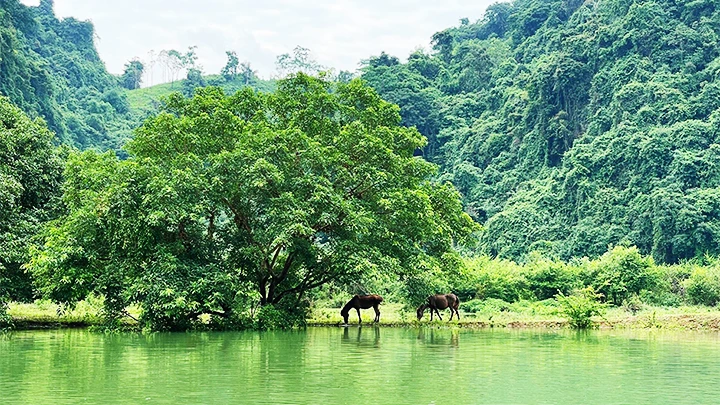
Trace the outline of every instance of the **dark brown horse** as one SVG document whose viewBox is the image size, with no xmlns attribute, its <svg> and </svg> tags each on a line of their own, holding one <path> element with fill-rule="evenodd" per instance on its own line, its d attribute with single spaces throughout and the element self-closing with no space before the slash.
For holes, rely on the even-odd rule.
<svg viewBox="0 0 720 405">
<path fill-rule="evenodd" d="M 372 307 L 376 314 L 374 322 L 379 322 L 380 318 L 380 312 L 378 307 L 383 300 L 382 296 L 376 295 L 366 295 L 364 296 L 356 295 L 341 309 L 341 314 L 344 319 L 344 324 L 348 324 L 349 311 L 353 308 L 357 310 L 359 320 L 359 324 L 363 322 L 360 316 L 360 309 L 367 309 Z"/>
<path fill-rule="evenodd" d="M 425 310 L 429 308 L 431 316 L 431 322 L 433 319 L 433 311 L 442 320 L 439 310 L 443 310 L 447 308 L 451 309 L 451 316 L 450 321 L 456 313 L 458 321 L 460 318 L 458 310 L 460 302 L 459 298 L 454 294 L 436 294 L 428 297 L 426 303 L 417 308 L 417 319 L 420 320 L 423 316 Z"/>
</svg>

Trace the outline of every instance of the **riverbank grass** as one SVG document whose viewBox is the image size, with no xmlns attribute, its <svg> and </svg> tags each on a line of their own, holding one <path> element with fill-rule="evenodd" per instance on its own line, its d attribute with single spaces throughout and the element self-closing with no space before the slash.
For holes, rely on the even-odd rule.
<svg viewBox="0 0 720 405">
<path fill-rule="evenodd" d="M 99 315 L 101 304 L 91 301 L 81 301 L 72 309 L 65 310 L 60 306 L 49 301 L 39 300 L 32 303 L 22 303 L 12 302 L 8 304 L 8 313 L 12 318 L 15 329 L 31 329 L 87 327 L 101 324 L 102 320 Z"/>
<path fill-rule="evenodd" d="M 568 320 L 561 315 L 559 307 L 547 302 L 527 302 L 509 304 L 498 309 L 496 305 L 486 305 L 476 312 L 460 311 L 461 319 L 449 321 L 450 313 L 446 310 L 441 312 L 443 320 L 430 321 L 428 311 L 421 321 L 417 321 L 414 310 L 408 310 L 401 304 L 384 304 L 380 306 L 381 316 L 380 326 L 415 327 L 419 326 L 485 328 L 570 328 Z M 636 329 L 707 330 L 720 331 L 720 310 L 716 307 L 693 306 L 667 307 L 645 306 L 633 313 L 624 308 L 617 307 L 609 308 L 604 315 L 593 317 L 594 326 L 599 328 Z M 75 308 L 66 310 L 48 301 L 40 300 L 33 303 L 9 303 L 8 312 L 16 329 L 67 328 L 75 328 L 88 327 L 103 324 L 100 315 L 101 303 L 94 300 L 80 302 Z M 339 309 L 328 305 L 319 305 L 314 308 L 308 322 L 309 326 L 339 326 L 343 321 Z M 364 325 L 373 325 L 374 310 L 360 310 Z M 357 313 L 353 309 L 349 318 L 350 324 L 357 325 Z M 135 315 L 140 314 L 136 307 L 129 311 Z"/>
<path fill-rule="evenodd" d="M 446 310 L 441 312 L 443 319 L 431 321 L 427 311 L 422 320 L 417 322 L 415 312 L 405 310 L 402 304 L 384 304 L 380 307 L 381 315 L 380 326 L 402 326 L 409 327 L 425 325 L 438 326 L 449 326 L 475 328 L 569 328 L 570 324 L 567 318 L 562 315 L 558 306 L 551 306 L 546 303 L 530 302 L 513 303 L 508 307 L 501 310 L 492 310 L 473 312 L 460 311 L 461 319 L 449 321 L 450 313 Z M 677 330 L 720 330 L 720 309 L 713 307 L 693 306 L 671 307 L 660 307 L 646 306 L 634 312 L 618 307 L 609 308 L 603 315 L 592 317 L 594 327 L 603 328 L 617 328 L 638 329 L 657 328 Z M 312 326 L 336 326 L 343 323 L 339 308 L 317 307 L 307 323 Z M 363 324 L 373 324 L 374 310 L 361 310 Z M 358 324 L 357 314 L 354 310 L 350 313 L 349 324 Z"/>
</svg>

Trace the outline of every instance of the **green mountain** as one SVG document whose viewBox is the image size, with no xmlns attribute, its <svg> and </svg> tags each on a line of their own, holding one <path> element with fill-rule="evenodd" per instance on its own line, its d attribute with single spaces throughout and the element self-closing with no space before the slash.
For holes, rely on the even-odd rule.
<svg viewBox="0 0 720 405">
<path fill-rule="evenodd" d="M 130 113 L 127 101 L 117 79 L 108 73 L 94 46 L 94 29 L 91 23 L 69 18 L 58 20 L 53 13 L 53 0 L 41 0 L 39 7 L 27 7 L 14 0 L 0 0 L 0 95 L 4 95 L 31 117 L 42 117 L 63 143 L 82 148 L 118 149 L 130 135 L 136 121 Z"/>
<path fill-rule="evenodd" d="M 634 244 L 661 263 L 672 263 L 706 254 L 720 255 L 720 80 L 720 6 L 711 0 L 598 0 L 519 0 L 490 6 L 482 20 L 472 24 L 465 18 L 460 25 L 433 35 L 433 53 L 414 52 L 405 64 L 386 53 L 365 62 L 362 76 L 388 100 L 401 105 L 404 124 L 416 126 L 430 140 L 423 155 L 442 166 L 442 177 L 454 183 L 464 196 L 467 211 L 485 227 L 480 248 L 491 254 L 520 260 L 532 250 L 564 259 L 581 256 L 598 256 L 615 244 Z"/>
<path fill-rule="evenodd" d="M 563 259 L 581 256 L 598 256 L 615 244 L 633 244 L 663 264 L 720 252 L 720 145 L 717 134 L 720 123 L 720 53 L 718 49 L 720 14 L 715 2 L 708 0 L 598 0 L 518 0 L 492 5 L 480 22 L 468 21 L 433 35 L 433 53 L 414 52 L 405 63 L 385 54 L 366 60 L 362 69 L 363 78 L 390 101 L 400 105 L 404 125 L 415 126 L 430 140 L 422 155 L 441 166 L 441 178 L 452 182 L 463 194 L 467 212 L 484 225 L 480 248 L 485 253 L 520 260 L 533 250 Z M 0 0 L 0 92 L 32 118 L 41 116 L 62 142 L 81 148 L 119 149 L 146 116 L 156 110 L 162 97 L 174 91 L 190 92 L 197 86 L 220 85 L 228 94 L 248 84 L 262 91 L 272 91 L 275 82 L 198 75 L 180 82 L 129 91 L 120 87 L 118 78 L 108 73 L 93 46 L 93 25 L 71 18 L 58 20 L 52 12 L 53 0 L 43 0 L 38 7 L 27 7 L 14 0 Z"/>
<path fill-rule="evenodd" d="M 274 81 L 262 81 L 252 74 L 244 79 L 239 75 L 234 78 L 217 75 L 199 76 L 191 80 L 187 79 L 137 90 L 127 90 L 120 85 L 120 78 L 108 73 L 94 46 L 94 27 L 90 22 L 67 18 L 59 21 L 53 13 L 53 0 L 42 0 L 38 7 L 23 6 L 18 0 L 0 0 L 0 95 L 4 95 L 31 117 L 42 117 L 57 135 L 60 142 L 82 149 L 90 148 L 120 150 L 146 117 L 157 110 L 162 98 L 174 92 L 192 93 L 194 88 L 209 85 L 221 86 L 229 95 L 248 85 L 261 91 L 272 92 L 275 87 Z"/>
</svg>

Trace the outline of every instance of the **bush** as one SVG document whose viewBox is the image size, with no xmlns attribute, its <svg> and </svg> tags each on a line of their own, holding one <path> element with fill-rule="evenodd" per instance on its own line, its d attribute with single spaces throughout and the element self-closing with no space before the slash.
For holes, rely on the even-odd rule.
<svg viewBox="0 0 720 405">
<path fill-rule="evenodd" d="M 688 299 L 693 304 L 711 306 L 717 305 L 720 300 L 720 272 L 717 267 L 696 267 L 684 284 Z"/>
<path fill-rule="evenodd" d="M 498 299 L 491 299 L 483 300 L 475 299 L 465 302 L 461 302 L 460 307 L 464 312 L 473 313 L 478 313 L 501 312 L 510 310 L 511 304 L 505 301 Z"/>
<path fill-rule="evenodd" d="M 7 312 L 7 306 L 5 302 L 0 301 L 0 331 L 11 329 L 13 326 L 12 318 L 11 317 Z"/>
<path fill-rule="evenodd" d="M 474 298 L 481 299 L 488 299 L 493 298 L 509 302 L 513 302 L 523 299 L 533 297 L 527 286 L 527 280 L 523 274 L 522 267 L 515 263 L 504 260 L 493 260 L 486 257 L 480 257 L 478 258 L 471 258 L 466 260 L 468 283 L 474 286 Z"/>
<path fill-rule="evenodd" d="M 652 258 L 642 256 L 636 247 L 629 247 L 617 246 L 602 256 L 598 260 L 586 263 L 586 276 L 591 286 L 615 305 L 619 306 L 626 299 L 634 294 L 640 295 L 645 290 L 651 290 L 656 286 L 659 277 Z"/>
<path fill-rule="evenodd" d="M 253 328 L 259 330 L 288 329 L 305 326 L 309 313 L 309 302 L 303 301 L 296 305 L 289 303 L 282 303 L 275 305 L 265 305 L 260 307 L 255 315 L 253 324 Z"/>
<path fill-rule="evenodd" d="M 560 293 L 565 295 L 569 294 L 575 289 L 581 287 L 581 283 L 579 277 L 579 269 L 572 265 L 543 258 L 536 254 L 531 254 L 531 260 L 527 266 L 526 277 L 529 289 L 534 295 L 536 299 L 541 300 L 551 299 Z"/>
<path fill-rule="evenodd" d="M 670 265 L 658 266 L 656 269 L 657 278 L 654 288 L 641 292 L 640 297 L 642 302 L 654 305 L 670 307 L 677 307 L 684 304 L 687 296 L 685 282 L 689 277 L 695 265 L 688 263 L 677 265 Z"/>
<path fill-rule="evenodd" d="M 576 290 L 573 294 L 568 296 L 560 294 L 556 297 L 561 307 L 561 313 L 568 318 L 570 325 L 575 328 L 581 329 L 585 329 L 593 326 L 592 316 L 603 315 L 606 306 L 598 300 L 603 296 L 595 292 L 591 286 L 580 290 Z"/>
</svg>

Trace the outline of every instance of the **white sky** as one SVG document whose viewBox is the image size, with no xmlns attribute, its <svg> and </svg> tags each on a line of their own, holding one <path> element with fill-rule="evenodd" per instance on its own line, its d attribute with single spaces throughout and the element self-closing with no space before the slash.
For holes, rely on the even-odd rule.
<svg viewBox="0 0 720 405">
<path fill-rule="evenodd" d="M 404 59 L 417 47 L 428 48 L 431 36 L 436 32 L 457 24 L 464 16 L 474 22 L 481 17 L 486 7 L 497 0 L 267 0 L 254 1 L 240 0 L 55 0 L 55 13 L 59 18 L 72 17 L 93 22 L 98 36 L 97 48 L 109 71 L 116 74 L 122 73 L 124 64 L 135 56 L 146 63 L 149 59 L 149 51 L 176 49 L 183 52 L 191 45 L 196 45 L 200 63 L 206 73 L 218 73 L 227 61 L 225 50 L 235 50 L 241 61 L 249 61 L 261 77 L 269 77 L 275 73 L 275 59 L 277 55 L 290 52 L 297 44 L 310 49 L 315 59 L 322 65 L 340 70 L 355 71 L 360 61 L 383 51 Z M 37 5 L 40 0 L 21 0 L 26 5 Z M 153 80 L 158 83 L 160 74 L 156 73 Z"/>
</svg>

